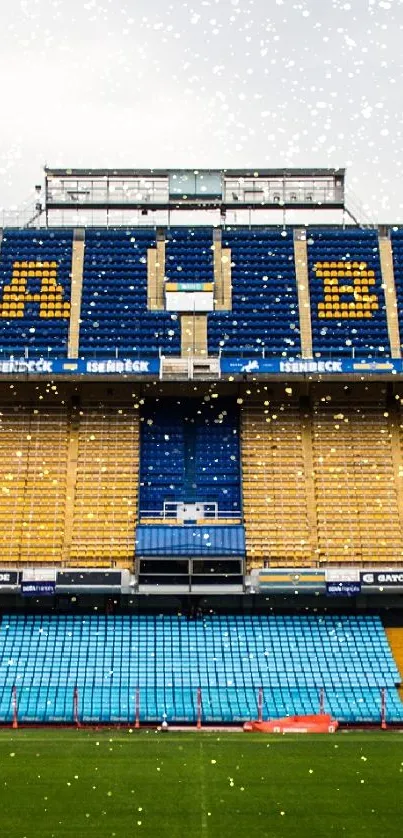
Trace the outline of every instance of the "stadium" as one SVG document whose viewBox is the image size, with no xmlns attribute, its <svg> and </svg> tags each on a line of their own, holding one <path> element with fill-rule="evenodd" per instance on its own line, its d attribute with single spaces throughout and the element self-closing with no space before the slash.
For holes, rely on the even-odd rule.
<svg viewBox="0 0 403 838">
<path fill-rule="evenodd" d="M 345 201 L 345 170 L 64 170 L 47 168 L 30 222 L 0 230 L 0 449 L 1 453 L 0 688 L 1 752 L 8 765 L 5 782 L 16 791 L 6 813 L 7 835 L 65 835 L 71 782 L 76 789 L 70 827 L 76 834 L 125 835 L 137 829 L 148 835 L 229 835 L 235 824 L 252 835 L 326 835 L 338 820 L 327 821 L 338 788 L 347 834 L 399 835 L 400 731 L 403 727 L 403 358 L 403 227 L 361 224 Z M 55 798 L 46 833 L 35 807 L 41 785 L 31 774 L 40 752 L 42 774 Z M 319 725 L 326 715 L 328 735 L 297 737 L 309 716 Z M 272 721 L 277 735 L 242 732 L 244 723 Z M 31 832 L 17 809 L 22 795 L 34 817 Z M 169 782 L 182 782 L 181 800 L 171 801 Z M 317 822 L 300 801 L 315 799 Z M 88 800 L 91 795 L 105 819 L 98 822 Z M 100 783 L 90 793 L 95 764 Z"/>
</svg>

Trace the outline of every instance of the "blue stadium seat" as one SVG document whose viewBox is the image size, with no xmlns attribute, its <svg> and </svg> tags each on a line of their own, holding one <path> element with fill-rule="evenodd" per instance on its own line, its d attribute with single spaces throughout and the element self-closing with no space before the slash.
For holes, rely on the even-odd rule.
<svg viewBox="0 0 403 838">
<path fill-rule="evenodd" d="M 239 354 L 277 355 L 299 357 L 301 352 L 299 324 L 298 299 L 294 259 L 293 230 L 273 227 L 252 229 L 235 228 L 222 231 L 222 247 L 231 249 L 232 277 L 232 311 L 211 313 L 208 317 L 208 345 L 210 353 Z"/>
<path fill-rule="evenodd" d="M 220 511 L 241 512 L 239 434 L 239 415 L 234 409 L 233 403 L 220 398 L 202 402 L 183 399 L 179 400 L 164 400 L 163 411 L 158 402 L 146 404 L 142 419 L 140 458 L 140 509 L 143 516 L 146 511 L 153 516 L 162 514 L 164 501 L 217 503 Z"/>
<path fill-rule="evenodd" d="M 390 357 L 390 349 L 380 263 L 377 231 L 355 228 L 309 228 L 307 235 L 308 260 L 310 287 L 313 349 L 315 357 L 333 355 L 363 356 L 374 358 Z"/>
<path fill-rule="evenodd" d="M 391 234 L 394 272 L 398 313 L 399 324 L 401 340 L 402 342 L 403 330 L 403 228 L 393 228 Z"/>
<path fill-rule="evenodd" d="M 214 282 L 213 247 L 212 228 L 197 228 L 179 227 L 166 230 L 166 254 L 165 277 L 171 282 L 185 283 L 190 282 Z"/>
<path fill-rule="evenodd" d="M 45 230 L 21 229 L 5 229 L 0 250 L 0 348 L 4 353 L 22 356 L 27 349 L 30 357 L 46 356 L 66 357 L 70 312 L 71 273 L 73 233 L 71 229 L 49 229 Z"/>
<path fill-rule="evenodd" d="M 177 616 L 3 616 L 0 627 L 0 721 L 9 723 L 12 718 L 12 686 L 16 685 L 20 721 L 39 722 L 73 721 L 73 691 L 77 685 L 80 719 L 89 722 L 133 721 L 136 687 L 140 688 L 140 719 L 158 723 L 165 715 L 169 721 L 195 721 L 197 713 L 197 688 L 202 687 L 203 720 L 234 722 L 256 717 L 257 688 L 264 687 L 264 718 L 318 711 L 318 691 L 324 686 L 326 708 L 341 722 L 380 722 L 380 687 L 387 688 L 387 721 L 403 722 L 403 705 L 395 688 L 400 679 L 380 618 L 371 616 L 209 616 L 193 621 Z"/>
<path fill-rule="evenodd" d="M 116 349 L 124 356 L 157 354 L 160 349 L 167 354 L 180 354 L 180 326 L 177 314 L 163 311 L 147 311 L 147 250 L 155 246 L 155 232 L 151 229 L 134 229 L 120 228 L 109 230 L 87 230 L 86 237 L 80 335 L 80 354 L 86 356 L 96 353 L 114 355 Z"/>
</svg>

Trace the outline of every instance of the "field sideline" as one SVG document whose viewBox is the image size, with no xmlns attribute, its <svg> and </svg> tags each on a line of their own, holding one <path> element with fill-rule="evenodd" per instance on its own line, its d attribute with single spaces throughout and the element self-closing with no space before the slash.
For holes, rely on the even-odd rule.
<svg viewBox="0 0 403 838">
<path fill-rule="evenodd" d="M 18 731 L 0 730 L 0 835 L 9 838 L 54 838 L 94 836 L 98 838 L 126 838 L 133 835 L 148 838 L 194 838 L 234 838 L 239 835 L 249 838 L 319 838 L 340 833 L 345 838 L 357 837 L 400 838 L 403 832 L 403 736 L 398 733 L 340 733 L 333 736 L 296 736 L 274 737 L 240 733 L 168 732 L 116 730 L 23 729 Z"/>
</svg>

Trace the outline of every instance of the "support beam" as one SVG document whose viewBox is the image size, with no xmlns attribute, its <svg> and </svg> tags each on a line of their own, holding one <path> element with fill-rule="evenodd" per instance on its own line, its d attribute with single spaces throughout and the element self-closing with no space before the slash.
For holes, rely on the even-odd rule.
<svg viewBox="0 0 403 838">
<path fill-rule="evenodd" d="M 294 232 L 294 251 L 296 278 L 298 298 L 302 358 L 309 359 L 313 357 L 311 316 L 307 250 L 306 237 L 306 230 L 295 229 Z"/>
<path fill-rule="evenodd" d="M 380 258 L 382 277 L 382 282 L 384 289 L 388 332 L 392 358 L 402 358 L 396 292 L 393 262 L 392 246 L 390 238 L 386 231 L 380 231 L 378 237 Z"/>
<path fill-rule="evenodd" d="M 207 340 L 207 315 L 187 315 L 181 315 L 181 357 L 183 358 L 200 356 L 207 357 L 208 353 Z"/>
<path fill-rule="evenodd" d="M 149 311 L 157 310 L 157 271 L 156 267 L 157 257 L 157 251 L 153 248 L 147 249 L 147 307 Z"/>
<path fill-rule="evenodd" d="M 78 358 L 79 352 L 79 344 L 80 322 L 82 291 L 84 267 L 85 235 L 85 231 L 82 227 L 74 230 L 73 238 L 72 253 L 71 290 L 71 304 L 68 343 L 68 358 Z"/>
<path fill-rule="evenodd" d="M 227 311 L 232 309 L 232 288 L 231 265 L 231 249 L 222 248 L 222 234 L 220 229 L 216 228 L 213 232 L 213 249 L 214 271 L 214 297 L 215 303 L 214 307 L 216 311 Z"/>
<path fill-rule="evenodd" d="M 207 332 L 207 315 L 202 314 L 194 317 L 195 356 L 200 356 L 207 357 L 208 353 Z"/>
<path fill-rule="evenodd" d="M 159 228 L 156 235 L 156 248 L 150 248 L 147 252 L 147 290 L 148 310 L 152 311 L 165 310 L 164 291 L 165 267 L 165 229 Z"/>
</svg>

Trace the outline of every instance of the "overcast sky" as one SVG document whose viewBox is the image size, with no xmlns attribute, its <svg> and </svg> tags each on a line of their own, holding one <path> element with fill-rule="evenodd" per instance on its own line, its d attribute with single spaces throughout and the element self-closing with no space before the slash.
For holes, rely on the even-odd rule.
<svg viewBox="0 0 403 838">
<path fill-rule="evenodd" d="M 41 178 L 42 164 L 64 167 L 102 166 L 149 167 L 210 167 L 347 166 L 349 185 L 379 221 L 403 221 L 402 115 L 403 107 L 403 0 L 173 0 L 0 0 L 0 66 L 1 88 L 0 161 L 0 208 L 18 206 Z"/>
</svg>

